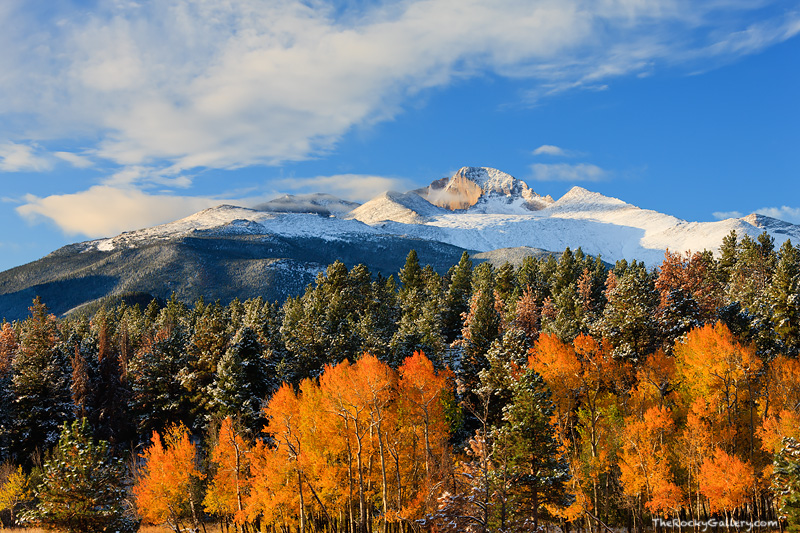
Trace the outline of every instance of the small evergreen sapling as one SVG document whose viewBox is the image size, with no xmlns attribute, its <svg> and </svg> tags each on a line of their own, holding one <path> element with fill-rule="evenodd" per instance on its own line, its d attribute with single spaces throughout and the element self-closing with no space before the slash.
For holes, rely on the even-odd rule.
<svg viewBox="0 0 800 533">
<path fill-rule="evenodd" d="M 792 438 L 786 438 L 783 448 L 775 457 L 772 486 L 778 498 L 780 516 L 789 523 L 788 530 L 795 532 L 800 531 L 800 443 Z"/>
<path fill-rule="evenodd" d="M 94 442 L 89 425 L 85 418 L 70 425 L 64 424 L 58 444 L 44 463 L 42 480 L 35 490 L 35 496 L 38 500 L 37 506 L 23 515 L 24 522 L 37 523 L 54 530 L 72 532 L 127 532 L 136 530 L 136 524 L 128 512 L 126 482 L 128 478 L 124 464 L 121 460 L 112 456 L 109 445 L 106 441 Z"/>
</svg>

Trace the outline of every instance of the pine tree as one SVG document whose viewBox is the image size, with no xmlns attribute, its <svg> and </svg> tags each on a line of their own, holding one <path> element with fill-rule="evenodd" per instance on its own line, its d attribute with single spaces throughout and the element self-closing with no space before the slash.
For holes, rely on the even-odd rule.
<svg viewBox="0 0 800 533">
<path fill-rule="evenodd" d="M 230 336 L 228 329 L 230 320 L 225 318 L 225 311 L 219 303 L 207 305 L 200 303 L 195 308 L 196 317 L 190 340 L 187 346 L 187 365 L 181 370 L 180 379 L 182 385 L 186 390 L 190 405 L 191 417 L 195 421 L 194 430 L 199 431 L 206 423 L 211 410 L 211 397 L 208 393 L 209 388 L 213 385 L 219 362 L 228 347 Z"/>
<path fill-rule="evenodd" d="M 319 375 L 326 364 L 334 364 L 346 359 L 355 359 L 363 342 L 359 335 L 358 324 L 364 299 L 358 295 L 368 291 L 368 273 L 351 278 L 344 264 L 338 261 L 329 266 L 325 273 L 320 273 L 316 280 L 316 286 L 309 286 L 302 297 L 288 299 L 283 308 L 284 315 L 281 330 L 287 349 L 296 360 L 295 372 L 298 380 L 311 375 Z"/>
<path fill-rule="evenodd" d="M 95 392 L 95 410 L 92 417 L 95 425 L 96 433 L 99 437 L 110 442 L 112 446 L 117 446 L 124 442 L 132 440 L 133 426 L 126 415 L 126 409 L 131 397 L 131 392 L 123 375 L 123 371 L 118 348 L 112 341 L 111 326 L 104 320 L 98 324 L 97 374 Z"/>
<path fill-rule="evenodd" d="M 738 238 L 734 229 L 729 234 L 724 237 L 719 250 L 720 257 L 718 263 L 719 278 L 722 283 L 728 283 L 737 260 L 737 244 Z"/>
<path fill-rule="evenodd" d="M 495 338 L 499 336 L 500 317 L 495 308 L 494 289 L 494 273 L 490 263 L 483 263 L 474 271 L 473 280 L 473 294 L 471 299 L 469 312 L 464 318 L 462 337 L 454 344 L 462 350 L 459 371 L 459 377 L 467 388 L 472 388 L 478 383 L 480 372 L 489 366 L 486 354 Z"/>
<path fill-rule="evenodd" d="M 765 233 L 756 241 L 746 235 L 738 244 L 736 259 L 730 275 L 728 287 L 728 299 L 732 302 L 738 302 L 750 313 L 757 314 L 762 303 L 776 260 L 776 255 L 770 237 Z"/>
<path fill-rule="evenodd" d="M 793 246 L 790 240 L 786 240 L 781 247 L 777 264 L 766 294 L 766 311 L 779 340 L 784 354 L 795 356 L 800 353 L 800 248 Z"/>
<path fill-rule="evenodd" d="M 633 362 L 637 362 L 653 351 L 658 344 L 658 329 L 655 317 L 657 302 L 652 276 L 647 272 L 643 264 L 622 265 L 625 274 L 613 276 L 609 273 L 609 282 L 607 286 L 607 303 L 602 319 L 598 324 L 599 333 L 610 341 L 614 347 L 614 356 Z"/>
<path fill-rule="evenodd" d="M 442 324 L 445 343 L 449 344 L 456 340 L 461 333 L 462 325 L 462 316 L 468 312 L 471 287 L 471 282 L 473 265 L 468 253 L 464 251 L 458 264 L 451 268 L 448 278 L 449 282 L 444 302 L 444 308 L 442 316 Z"/>
<path fill-rule="evenodd" d="M 9 459 L 9 450 L 13 437 L 13 407 L 14 402 L 12 376 L 13 378 L 12 363 L 18 349 L 17 334 L 9 322 L 3 322 L 0 332 L 0 463 Z"/>
<path fill-rule="evenodd" d="M 36 508 L 25 514 L 25 521 L 41 524 L 49 528 L 70 532 L 83 532 L 134 531 L 138 526 L 131 518 L 128 511 L 126 482 L 128 478 L 124 463 L 111 455 L 109 444 L 105 441 L 94 442 L 86 418 L 68 425 L 64 423 L 58 445 L 44 463 L 42 481 L 36 489 L 36 496 L 39 502 Z"/>
<path fill-rule="evenodd" d="M 46 450 L 57 443 L 61 424 L 71 417 L 72 406 L 71 402 L 69 356 L 59 349 L 58 342 L 60 334 L 55 316 L 51 315 L 44 304 L 37 298 L 30 309 L 32 315 L 22 323 L 18 352 L 12 363 L 13 372 L 12 389 L 15 397 L 14 414 L 14 441 L 11 447 L 19 463 L 26 462 L 35 449 Z"/>
<path fill-rule="evenodd" d="M 782 450 L 775 457 L 773 474 L 772 487 L 778 499 L 780 513 L 789 526 L 788 530 L 794 532 L 800 531 L 800 444 L 794 438 L 784 439 Z"/>
<path fill-rule="evenodd" d="M 87 354 L 87 350 L 82 350 L 82 344 L 74 333 L 67 342 L 66 346 L 74 345 L 74 351 L 71 360 L 72 372 L 72 376 L 70 389 L 72 394 L 72 400 L 77 418 L 86 418 L 91 411 L 94 405 L 95 398 L 93 374 L 90 369 L 90 363 L 87 359 L 94 354 Z"/>
<path fill-rule="evenodd" d="M 220 418 L 229 416 L 238 417 L 243 425 L 254 435 L 259 433 L 264 422 L 261 411 L 262 403 L 277 387 L 274 375 L 268 374 L 262 348 L 255 332 L 248 327 L 244 327 L 237 334 L 219 364 L 215 382 L 210 391 L 212 398 L 212 410 Z"/>
<path fill-rule="evenodd" d="M 397 300 L 400 308 L 400 320 L 391 342 L 392 354 L 389 363 L 394 367 L 400 366 L 401 362 L 418 351 L 426 353 L 440 369 L 446 363 L 443 359 L 445 348 L 444 338 L 442 332 L 442 315 L 440 302 L 442 301 L 442 280 L 429 265 L 420 270 L 415 253 L 410 253 L 405 266 L 400 273 L 400 279 L 403 284 L 399 291 Z"/>
<path fill-rule="evenodd" d="M 146 434 L 154 430 L 161 430 L 170 423 L 176 423 L 188 418 L 188 398 L 180 380 L 181 371 L 186 365 L 186 330 L 179 325 L 169 329 L 161 329 L 151 338 L 145 339 L 129 365 L 129 373 L 132 395 L 131 405 L 133 418 L 136 422 L 138 435 Z"/>
<path fill-rule="evenodd" d="M 397 306 L 396 291 L 393 278 L 384 279 L 379 275 L 372 283 L 369 291 L 365 298 L 362 314 L 358 322 L 358 335 L 363 340 L 359 352 L 372 354 L 385 362 L 389 362 L 391 358 L 391 342 L 398 328 L 397 324 L 399 320 L 399 310 Z"/>
<path fill-rule="evenodd" d="M 412 249 L 408 254 L 404 266 L 399 273 L 399 279 L 402 285 L 401 290 L 401 298 L 404 298 L 406 294 L 412 291 L 419 290 L 423 288 L 422 270 L 416 250 Z"/>
<path fill-rule="evenodd" d="M 503 409 L 503 423 L 493 428 L 492 435 L 495 448 L 496 462 L 501 461 L 507 463 L 513 488 L 510 492 L 510 524 L 518 530 L 524 530 L 530 525 L 537 531 L 544 506 L 563 507 L 570 505 L 572 498 L 565 485 L 570 478 L 568 465 L 561 453 L 559 444 L 550 421 L 554 411 L 550 393 L 539 374 L 532 370 L 525 370 L 512 385 L 512 402 Z"/>
</svg>

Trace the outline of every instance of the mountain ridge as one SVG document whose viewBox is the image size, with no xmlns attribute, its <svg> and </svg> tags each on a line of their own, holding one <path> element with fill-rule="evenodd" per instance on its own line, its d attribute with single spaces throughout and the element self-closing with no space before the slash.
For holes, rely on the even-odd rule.
<svg viewBox="0 0 800 533">
<path fill-rule="evenodd" d="M 116 294 L 135 293 L 167 299 L 173 291 L 182 299 L 226 299 L 260 296 L 274 300 L 297 294 L 328 264 L 340 258 L 349 267 L 363 262 L 373 273 L 396 274 L 410 249 L 416 249 L 422 261 L 444 274 L 466 250 L 478 262 L 521 261 L 525 256 L 557 255 L 568 247 L 612 263 L 620 259 L 644 261 L 650 268 L 659 265 L 667 249 L 674 252 L 711 250 L 716 253 L 724 237 L 734 231 L 739 237 L 769 232 L 778 246 L 787 238 L 800 242 L 800 226 L 758 214 L 712 222 L 690 222 L 576 186 L 557 200 L 536 193 L 523 181 L 490 167 L 464 167 L 447 179 L 433 181 L 427 188 L 406 192 L 386 191 L 361 205 L 324 194 L 283 196 L 252 208 L 223 204 L 165 224 L 65 246 L 38 260 L 0 273 L 0 315 L 10 318 L 23 317 L 32 298 L 39 293 L 58 314 Z M 451 184 L 449 208 L 434 204 L 425 197 L 433 190 L 445 191 Z M 463 209 L 452 208 L 469 202 Z"/>
</svg>

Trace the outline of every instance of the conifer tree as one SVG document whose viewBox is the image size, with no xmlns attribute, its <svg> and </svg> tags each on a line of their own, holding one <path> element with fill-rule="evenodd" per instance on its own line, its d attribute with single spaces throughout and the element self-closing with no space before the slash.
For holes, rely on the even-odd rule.
<svg viewBox="0 0 800 533">
<path fill-rule="evenodd" d="M 161 430 L 169 424 L 186 420 L 188 416 L 187 396 L 180 380 L 180 372 L 186 365 L 186 330 L 179 325 L 169 329 L 160 329 L 154 336 L 144 341 L 129 366 L 132 397 L 132 415 L 136 421 L 138 434 L 142 435 L 155 430 Z"/>
<path fill-rule="evenodd" d="M 347 269 L 343 263 L 337 261 L 329 266 L 325 272 L 317 275 L 316 286 L 309 286 L 302 297 L 288 299 L 284 307 L 284 317 L 281 331 L 288 350 L 296 360 L 296 371 L 298 380 L 310 375 L 319 375 L 326 364 L 333 364 L 348 358 L 355 358 L 362 343 L 358 333 L 359 306 L 363 304 L 361 299 L 348 294 L 364 281 L 363 277 L 358 277 L 359 281 L 349 278 Z"/>
<path fill-rule="evenodd" d="M 400 271 L 398 276 L 401 283 L 401 298 L 405 298 L 409 292 L 423 289 L 422 268 L 420 264 L 416 250 L 412 249 L 408 254 L 404 265 Z"/>
<path fill-rule="evenodd" d="M 460 378 L 468 389 L 475 386 L 479 380 L 479 372 L 489 366 L 486 354 L 495 338 L 499 335 L 500 317 L 495 308 L 494 289 L 494 273 L 490 263 L 483 263 L 475 269 L 473 277 L 473 294 L 471 299 L 469 312 L 464 318 L 462 337 L 455 344 L 462 350 L 459 372 Z"/>
<path fill-rule="evenodd" d="M 0 332 L 0 463 L 9 459 L 9 448 L 12 440 L 13 404 L 12 361 L 18 349 L 17 337 L 14 329 L 9 322 L 3 322 Z"/>
<path fill-rule="evenodd" d="M 788 530 L 794 532 L 800 531 L 800 444 L 794 438 L 784 439 L 782 450 L 775 456 L 772 485 L 777 497 L 781 516 L 789 525 Z"/>
<path fill-rule="evenodd" d="M 766 294 L 766 312 L 781 344 L 782 352 L 786 355 L 797 356 L 800 352 L 800 248 L 793 246 L 790 240 L 786 240 L 781 247 L 777 264 Z"/>
<path fill-rule="evenodd" d="M 658 343 L 658 329 L 655 316 L 657 302 L 652 278 L 643 265 L 635 263 L 629 266 L 619 261 L 618 268 L 624 270 L 623 275 L 609 276 L 609 282 L 613 284 L 613 288 L 609 285 L 607 289 L 607 303 L 602 319 L 598 324 L 599 332 L 613 344 L 615 356 L 633 362 L 637 362 L 653 351 Z"/>
<path fill-rule="evenodd" d="M 93 377 L 88 359 L 94 354 L 87 354 L 87 350 L 82 348 L 80 341 L 74 333 L 66 343 L 67 348 L 72 345 L 75 347 L 71 358 L 72 376 L 70 388 L 72 396 L 72 400 L 77 418 L 86 418 L 93 409 L 95 398 Z"/>
<path fill-rule="evenodd" d="M 728 299 L 732 302 L 739 302 L 744 309 L 754 314 L 759 313 L 776 261 L 773 242 L 766 233 L 755 240 L 746 235 L 738 244 L 735 264 L 731 270 L 727 291 Z"/>
<path fill-rule="evenodd" d="M 527 369 L 513 382 L 511 403 L 503 409 L 503 423 L 493 429 L 493 439 L 495 446 L 496 461 L 501 459 L 508 463 L 513 487 L 511 494 L 511 521 L 520 531 L 525 528 L 530 516 L 534 532 L 538 529 L 540 518 L 545 506 L 566 507 L 573 501 L 565 486 L 570 477 L 568 465 L 560 450 L 560 446 L 555 436 L 555 431 L 550 422 L 554 411 L 549 392 L 540 375 L 533 370 Z"/>
<path fill-rule="evenodd" d="M 724 237 L 721 245 L 719 251 L 720 256 L 718 262 L 718 268 L 719 278 L 721 282 L 727 284 L 730 279 L 733 269 L 737 259 L 737 250 L 738 238 L 734 229 L 729 234 Z"/>
<path fill-rule="evenodd" d="M 444 308 L 442 318 L 443 333 L 445 342 L 449 344 L 456 340 L 461 333 L 462 325 L 462 316 L 468 312 L 471 288 L 471 282 L 473 265 L 466 250 L 460 258 L 459 263 L 450 269 L 447 290 L 444 300 Z"/>
<path fill-rule="evenodd" d="M 58 445 L 44 462 L 42 482 L 36 487 L 37 506 L 25 515 L 25 521 L 44 525 L 49 528 L 70 532 L 81 532 L 134 531 L 137 525 L 130 516 L 127 504 L 127 474 L 123 461 L 112 456 L 109 445 L 106 441 L 94 442 L 87 420 L 83 419 L 63 426 Z"/>
<path fill-rule="evenodd" d="M 365 353 L 370 353 L 386 362 L 390 361 L 392 339 L 398 329 L 399 311 L 397 306 L 396 289 L 393 277 L 386 279 L 379 277 L 370 284 L 370 289 L 365 296 L 362 314 L 358 322 L 358 334 L 362 341 L 360 352 Z"/>
<path fill-rule="evenodd" d="M 255 332 L 248 327 L 244 327 L 237 334 L 219 364 L 215 382 L 210 392 L 213 399 L 212 408 L 214 413 L 221 417 L 235 416 L 239 418 L 244 426 L 255 435 L 259 433 L 263 424 L 263 417 L 261 411 L 262 403 L 270 393 L 277 388 L 274 374 L 268 375 L 266 362 L 263 356 L 262 347 Z"/>
<path fill-rule="evenodd" d="M 95 392 L 95 410 L 92 417 L 94 421 L 96 434 L 102 439 L 107 440 L 114 446 L 132 439 L 133 426 L 126 415 L 126 409 L 131 397 L 131 392 L 124 377 L 118 349 L 111 341 L 111 335 L 106 324 L 102 324 L 99 329 L 98 340 L 98 353 L 97 374 Z"/>
<path fill-rule="evenodd" d="M 421 270 L 417 258 L 416 253 L 413 249 L 409 254 L 405 265 L 398 276 L 403 284 L 399 291 L 397 300 L 400 310 L 400 318 L 397 329 L 392 339 L 391 344 L 393 354 L 389 362 L 394 367 L 399 366 L 404 359 L 411 356 L 417 351 L 425 352 L 439 367 L 443 366 L 442 357 L 445 349 L 444 338 L 442 332 L 442 316 L 440 303 L 442 296 L 441 279 L 429 265 Z"/>
<path fill-rule="evenodd" d="M 15 397 L 14 432 L 15 437 L 12 447 L 18 462 L 27 461 L 31 453 L 36 449 L 46 450 L 55 445 L 58 439 L 60 425 L 71 417 L 70 369 L 68 361 L 69 355 L 62 352 L 58 345 L 60 334 L 55 316 L 51 315 L 38 297 L 30 308 L 31 316 L 22 323 L 18 352 L 13 361 L 12 391 Z"/>
<path fill-rule="evenodd" d="M 180 381 L 186 392 L 189 401 L 192 419 L 196 421 L 194 429 L 199 430 L 206 422 L 211 409 L 212 396 L 208 393 L 212 386 L 218 369 L 217 367 L 228 346 L 230 335 L 228 331 L 229 321 L 225 316 L 225 311 L 219 303 L 206 305 L 199 303 L 195 308 L 196 316 L 190 339 L 187 346 L 187 364 L 180 372 Z"/>
</svg>

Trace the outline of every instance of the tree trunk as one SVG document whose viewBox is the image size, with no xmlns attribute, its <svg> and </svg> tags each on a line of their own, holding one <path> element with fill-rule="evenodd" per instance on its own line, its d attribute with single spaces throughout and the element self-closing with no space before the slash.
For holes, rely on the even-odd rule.
<svg viewBox="0 0 800 533">
<path fill-rule="evenodd" d="M 298 485 L 300 508 L 300 533 L 305 533 L 305 519 L 304 502 L 302 486 L 302 477 L 299 468 L 297 473 L 298 481 Z"/>
</svg>

